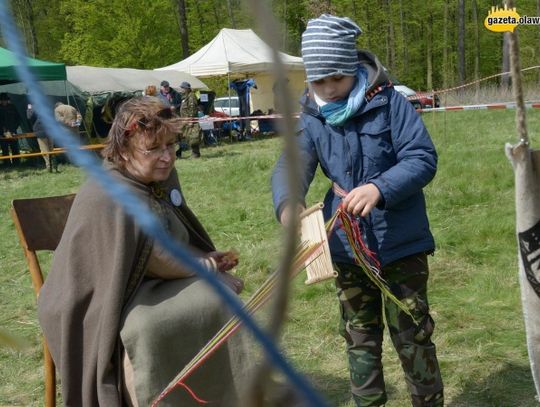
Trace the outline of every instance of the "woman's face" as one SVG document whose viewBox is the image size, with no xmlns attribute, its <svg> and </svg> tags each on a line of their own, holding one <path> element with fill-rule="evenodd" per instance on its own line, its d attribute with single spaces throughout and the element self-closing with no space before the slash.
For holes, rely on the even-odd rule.
<svg viewBox="0 0 540 407">
<path fill-rule="evenodd" d="M 356 78 L 353 76 L 336 75 L 334 76 L 326 77 L 309 83 L 310 84 L 314 92 L 324 101 L 329 103 L 344 99 L 348 96 L 353 87 Z"/>
<path fill-rule="evenodd" d="M 174 165 L 176 157 L 176 150 L 177 146 L 175 134 L 171 134 L 165 137 L 161 141 L 157 140 L 152 143 L 148 142 L 144 132 L 140 132 L 133 137 L 127 151 L 123 157 L 126 162 L 125 169 L 135 178 L 145 184 L 166 180 L 169 176 Z"/>
</svg>

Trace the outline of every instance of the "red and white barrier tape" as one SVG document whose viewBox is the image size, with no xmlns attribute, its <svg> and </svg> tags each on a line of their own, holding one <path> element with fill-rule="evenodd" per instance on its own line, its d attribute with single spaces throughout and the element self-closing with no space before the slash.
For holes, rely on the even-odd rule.
<svg viewBox="0 0 540 407">
<path fill-rule="evenodd" d="M 483 104 L 474 105 L 452 106 L 423 109 L 417 109 L 417 112 L 423 113 L 426 112 L 454 111 L 463 110 L 494 110 L 513 109 L 517 106 L 515 102 L 507 102 L 505 103 Z M 526 102 L 525 105 L 526 108 L 540 108 L 540 102 Z"/>
<path fill-rule="evenodd" d="M 421 113 L 430 112 L 451 111 L 468 110 L 494 110 L 513 109 L 517 106 L 515 102 L 506 102 L 504 103 L 483 104 L 456 106 L 450 106 L 434 108 L 418 109 L 416 111 Z M 208 117 L 210 118 L 190 119 L 184 119 L 187 121 L 208 123 L 215 122 L 219 122 L 241 120 L 245 119 L 252 120 L 281 119 L 283 115 L 277 114 L 271 114 L 273 115 L 259 116 L 237 117 L 220 118 Z M 526 102 L 525 107 L 530 109 L 533 108 L 540 109 L 540 101 L 534 101 L 532 102 Z M 300 114 L 294 112 L 293 117 L 298 118 Z"/>
<path fill-rule="evenodd" d="M 255 120 L 276 119 L 280 119 L 284 117 L 280 114 L 269 114 L 271 115 L 253 116 L 243 116 L 221 117 L 211 117 L 213 116 L 198 118 L 182 118 L 182 121 L 191 122 L 204 123 L 223 122 L 227 121 L 248 120 Z M 294 113 L 292 117 L 297 118 L 301 115 L 298 113 Z"/>
</svg>

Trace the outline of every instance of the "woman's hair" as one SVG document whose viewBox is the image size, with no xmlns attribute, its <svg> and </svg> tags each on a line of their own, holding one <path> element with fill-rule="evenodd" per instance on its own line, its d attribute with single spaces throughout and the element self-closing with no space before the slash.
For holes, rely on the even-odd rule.
<svg viewBox="0 0 540 407">
<path fill-rule="evenodd" d="M 102 156 L 109 161 L 119 166 L 124 166 L 125 161 L 121 156 L 128 150 L 129 142 L 135 135 L 140 134 L 144 137 L 147 145 L 163 141 L 167 136 L 180 133 L 182 125 L 181 119 L 173 114 L 170 107 L 165 106 L 157 97 L 137 97 L 128 100 L 121 105 L 114 119 L 102 152 Z"/>
<path fill-rule="evenodd" d="M 156 86 L 152 85 L 148 85 L 145 89 L 145 96 L 156 96 L 157 92 L 157 90 Z"/>
</svg>

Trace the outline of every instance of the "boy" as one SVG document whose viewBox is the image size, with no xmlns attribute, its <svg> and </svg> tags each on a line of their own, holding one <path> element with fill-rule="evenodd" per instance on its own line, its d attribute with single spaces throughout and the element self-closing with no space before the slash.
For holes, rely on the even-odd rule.
<svg viewBox="0 0 540 407">
<path fill-rule="evenodd" d="M 302 53 L 309 89 L 302 101 L 303 109 L 298 140 L 303 166 L 301 178 L 302 196 L 306 194 L 318 164 L 334 185 L 325 195 L 324 219 L 330 218 L 340 204 L 359 221 L 365 243 L 378 257 L 384 277 L 395 295 L 410 307 L 418 325 L 391 301 L 383 300 L 380 292 L 355 263 L 343 231 L 334 232 L 330 239 L 332 257 L 339 273 L 336 283 L 341 312 L 340 334 L 346 339 L 353 398 L 358 406 L 382 406 L 387 400 L 381 362 L 384 310 L 391 338 L 400 358 L 414 407 L 438 407 L 443 405 L 443 387 L 434 345 L 430 339 L 435 325 L 429 313 L 427 297 L 428 264 L 426 255 L 434 252 L 434 243 L 429 227 L 422 188 L 432 180 L 436 171 L 437 155 L 428 133 L 411 104 L 393 88 L 377 58 L 365 51 L 356 51 L 356 38 L 361 32 L 360 28 L 348 18 L 323 15 L 309 22 L 302 36 Z M 278 219 L 285 225 L 292 210 L 305 206 L 305 202 L 290 202 L 286 186 L 286 165 L 283 155 L 277 163 L 272 178 L 273 199 Z"/>
</svg>

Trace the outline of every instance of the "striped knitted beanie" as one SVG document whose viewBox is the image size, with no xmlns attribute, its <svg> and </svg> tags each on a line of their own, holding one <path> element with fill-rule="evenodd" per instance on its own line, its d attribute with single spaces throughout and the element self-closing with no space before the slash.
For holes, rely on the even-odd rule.
<svg viewBox="0 0 540 407">
<path fill-rule="evenodd" d="M 323 14 L 318 18 L 309 20 L 306 29 L 302 35 L 302 55 L 308 83 L 330 76 L 339 75 L 354 76 L 357 70 L 358 60 L 356 44 L 356 38 L 362 32 L 359 26 L 350 19 L 345 17 L 338 17 L 327 14 Z"/>
</svg>

